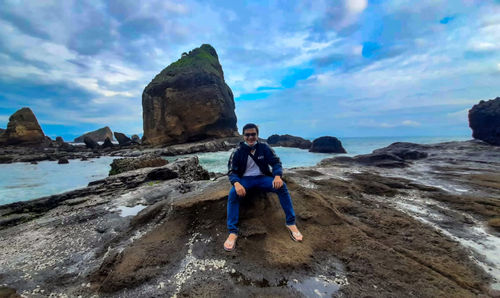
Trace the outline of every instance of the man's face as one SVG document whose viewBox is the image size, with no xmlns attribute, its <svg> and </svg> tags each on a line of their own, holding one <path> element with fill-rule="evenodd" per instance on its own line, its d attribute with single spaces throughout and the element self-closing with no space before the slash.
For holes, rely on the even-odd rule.
<svg viewBox="0 0 500 298">
<path fill-rule="evenodd" d="M 257 131 L 255 128 L 251 128 L 249 129 L 245 129 L 244 134 L 243 132 L 245 142 L 249 145 L 252 146 L 257 142 L 258 136 Z"/>
</svg>

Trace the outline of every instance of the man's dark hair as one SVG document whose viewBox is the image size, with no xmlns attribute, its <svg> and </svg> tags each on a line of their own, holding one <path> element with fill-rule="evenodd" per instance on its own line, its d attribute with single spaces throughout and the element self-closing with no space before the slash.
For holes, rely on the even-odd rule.
<svg viewBox="0 0 500 298">
<path fill-rule="evenodd" d="M 259 131 L 258 127 L 257 125 L 252 123 L 247 123 L 249 124 L 244 125 L 242 131 L 243 135 L 245 130 L 255 128 L 258 135 Z"/>
</svg>

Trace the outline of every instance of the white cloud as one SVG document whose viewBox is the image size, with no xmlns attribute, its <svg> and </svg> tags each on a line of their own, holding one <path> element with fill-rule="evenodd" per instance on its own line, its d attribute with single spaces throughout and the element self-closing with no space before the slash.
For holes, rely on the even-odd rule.
<svg viewBox="0 0 500 298">
<path fill-rule="evenodd" d="M 358 14 L 365 10 L 368 4 L 368 1 L 366 0 L 346 0 L 345 4 L 347 11 L 351 14 Z"/>
<path fill-rule="evenodd" d="M 400 125 L 413 127 L 420 126 L 420 123 L 416 121 L 410 120 L 405 120 L 400 123 L 402 124 Z"/>
</svg>

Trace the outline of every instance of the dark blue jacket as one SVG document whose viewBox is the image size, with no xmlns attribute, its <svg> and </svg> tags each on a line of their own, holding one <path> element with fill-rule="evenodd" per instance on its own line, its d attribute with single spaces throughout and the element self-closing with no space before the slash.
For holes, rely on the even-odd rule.
<svg viewBox="0 0 500 298">
<path fill-rule="evenodd" d="M 255 146 L 254 160 L 263 174 L 271 177 L 278 176 L 282 176 L 282 166 L 279 158 L 274 151 L 268 144 L 258 142 Z M 228 174 L 231 184 L 238 182 L 245 172 L 247 163 L 247 159 L 251 151 L 250 147 L 243 142 L 241 142 L 238 148 L 233 151 L 228 162 Z M 272 171 L 269 169 L 271 165 Z"/>
</svg>

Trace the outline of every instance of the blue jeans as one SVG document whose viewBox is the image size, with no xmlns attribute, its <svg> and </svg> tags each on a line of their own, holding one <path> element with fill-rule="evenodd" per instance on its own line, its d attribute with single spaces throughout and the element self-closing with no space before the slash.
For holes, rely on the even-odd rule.
<svg viewBox="0 0 500 298">
<path fill-rule="evenodd" d="M 272 183 L 274 178 L 267 176 L 261 175 L 259 176 L 246 176 L 242 177 L 240 182 L 247 192 L 251 189 L 255 188 L 267 192 L 273 192 L 277 194 L 282 208 L 286 217 L 286 225 L 295 225 L 295 215 L 292 204 L 290 195 L 284 182 L 282 187 L 278 189 L 274 189 Z M 243 198 L 238 196 L 233 185 L 229 193 L 227 208 L 227 226 L 230 233 L 238 234 L 238 227 L 237 227 L 239 215 L 240 200 Z"/>
</svg>

